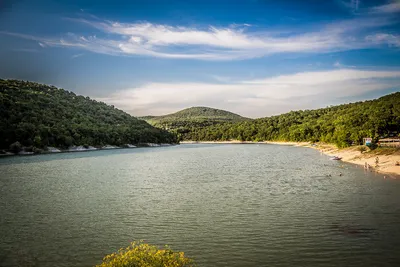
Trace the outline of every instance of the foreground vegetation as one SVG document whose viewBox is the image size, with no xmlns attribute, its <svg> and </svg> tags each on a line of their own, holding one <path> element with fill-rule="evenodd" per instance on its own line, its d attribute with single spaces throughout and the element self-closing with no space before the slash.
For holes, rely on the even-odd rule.
<svg viewBox="0 0 400 267">
<path fill-rule="evenodd" d="M 184 252 L 175 252 L 167 247 L 163 249 L 159 249 L 155 246 L 154 246 L 140 242 L 133 242 L 129 247 L 120 249 L 118 252 L 105 256 L 102 263 L 96 267 L 189 267 L 194 266 L 193 260 L 185 257 Z"/>
<path fill-rule="evenodd" d="M 396 135 L 400 134 L 400 93 L 394 93 L 375 100 L 342 105 L 313 110 L 297 111 L 293 111 L 282 115 L 234 123 L 219 124 L 206 127 L 202 127 L 194 128 L 184 136 L 184 140 L 203 141 L 226 141 L 230 140 L 251 141 L 291 141 L 298 142 L 305 141 L 330 143 L 335 144 L 339 147 L 345 147 L 355 144 L 362 144 L 364 137 L 371 137 L 375 143 L 381 137 Z"/>
<path fill-rule="evenodd" d="M 172 114 L 161 116 L 150 116 L 140 117 L 144 120 L 156 127 L 167 130 L 175 134 L 182 140 L 186 140 L 192 131 L 196 131 L 197 129 L 213 125 L 217 125 L 227 123 L 239 122 L 251 120 L 237 114 L 223 110 L 205 107 L 191 107 Z"/>
<path fill-rule="evenodd" d="M 64 148 L 74 145 L 89 145 L 93 146 L 133 144 L 144 143 L 173 143 L 177 141 L 176 136 L 164 130 L 155 128 L 144 121 L 133 117 L 126 113 L 104 103 L 58 88 L 37 83 L 13 80 L 0 80 L 0 149 L 8 149 L 13 144 L 12 148 L 17 150 L 19 146 L 42 148 L 49 146 Z"/>
</svg>

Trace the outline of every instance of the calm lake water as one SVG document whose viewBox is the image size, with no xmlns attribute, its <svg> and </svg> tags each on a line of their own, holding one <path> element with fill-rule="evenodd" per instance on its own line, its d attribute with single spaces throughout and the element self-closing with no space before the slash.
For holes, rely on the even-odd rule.
<svg viewBox="0 0 400 267">
<path fill-rule="evenodd" d="M 0 266 L 92 266 L 101 262 L 103 256 L 128 245 L 130 241 L 143 239 L 148 243 L 160 245 L 169 244 L 173 249 L 183 251 L 201 266 L 397 266 L 400 260 L 400 180 L 369 172 L 350 164 L 334 161 L 312 149 L 272 145 L 186 145 L 158 148 L 144 148 L 5 158 L 0 158 Z"/>
</svg>

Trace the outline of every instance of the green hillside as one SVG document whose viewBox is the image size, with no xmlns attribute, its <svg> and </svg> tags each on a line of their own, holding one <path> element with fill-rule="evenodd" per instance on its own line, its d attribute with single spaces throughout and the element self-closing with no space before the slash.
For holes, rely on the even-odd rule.
<svg viewBox="0 0 400 267">
<path fill-rule="evenodd" d="M 142 120 L 135 118 L 124 112 L 104 103 L 92 100 L 88 97 L 80 96 L 68 91 L 51 86 L 30 82 L 0 79 L 0 149 L 7 149 L 13 143 L 17 141 L 24 146 L 31 146 L 42 148 L 46 146 L 65 147 L 73 145 L 84 145 L 99 146 L 108 144 L 112 145 L 133 144 L 149 142 L 156 143 L 170 143 L 176 141 L 176 137 L 172 134 L 154 127 Z"/>
<path fill-rule="evenodd" d="M 234 123 L 218 125 L 213 125 L 208 127 L 192 129 L 192 131 L 185 136 L 185 140 L 212 141 L 240 140 L 247 141 L 310 141 L 315 142 L 319 141 L 336 144 L 340 147 L 344 147 L 354 144 L 361 144 L 364 137 L 371 137 L 376 141 L 381 137 L 396 135 L 400 134 L 400 93 L 394 93 L 375 100 L 342 105 L 313 110 L 297 111 L 293 111 L 282 115 Z"/>
<path fill-rule="evenodd" d="M 206 107 L 192 107 L 177 112 L 175 113 L 162 116 L 147 116 L 139 118 L 147 121 L 147 122 L 156 127 L 164 129 L 178 134 L 181 139 L 187 139 L 187 137 L 191 131 L 196 129 L 213 125 L 236 122 L 251 120 L 237 114 L 223 110 Z"/>
</svg>

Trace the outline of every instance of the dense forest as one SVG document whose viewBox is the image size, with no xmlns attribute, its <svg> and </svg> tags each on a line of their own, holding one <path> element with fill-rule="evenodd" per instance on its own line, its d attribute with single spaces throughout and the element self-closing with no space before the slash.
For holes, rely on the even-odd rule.
<svg viewBox="0 0 400 267">
<path fill-rule="evenodd" d="M 94 146 L 151 143 L 174 143 L 178 140 L 213 141 L 240 140 L 245 141 L 304 141 L 333 143 L 342 148 L 354 144 L 361 144 L 364 137 L 371 137 L 376 141 L 381 137 L 400 135 L 400 93 L 395 93 L 375 100 L 341 105 L 314 110 L 294 111 L 282 115 L 252 120 L 227 111 L 204 107 L 194 107 L 164 116 L 146 116 L 140 120 L 107 104 L 54 87 L 31 82 L 0 79 L 0 149 L 8 149 L 17 142 L 22 146 L 41 148 L 52 146 L 64 148 L 74 145 Z M 147 122 L 157 127 L 150 126 Z"/>
<path fill-rule="evenodd" d="M 376 142 L 380 137 L 384 137 L 396 135 L 400 133 L 400 92 L 388 95 L 375 100 L 342 105 L 313 110 L 297 111 L 293 111 L 282 115 L 234 123 L 227 123 L 194 129 L 182 136 L 185 140 L 204 141 L 220 141 L 231 140 L 254 141 L 304 141 L 333 143 L 340 147 L 345 147 L 354 144 L 362 144 L 364 137 L 371 137 Z"/>
<path fill-rule="evenodd" d="M 68 91 L 54 87 L 31 82 L 12 80 L 0 80 L 0 149 L 7 149 L 17 141 L 21 146 L 41 148 L 52 146 L 64 148 L 74 145 L 89 145 L 93 146 L 147 143 L 173 143 L 177 141 L 176 136 L 164 130 L 156 128 L 143 121 L 104 103 L 92 100 L 88 97 L 80 96 Z"/>
<path fill-rule="evenodd" d="M 196 131 L 201 128 L 213 125 L 217 125 L 225 123 L 240 122 L 250 120 L 237 114 L 223 110 L 206 107 L 192 107 L 177 112 L 175 113 L 162 116 L 147 116 L 139 118 L 146 121 L 152 125 L 159 128 L 167 130 L 176 134 L 181 139 L 186 139 L 187 135 L 188 137 L 192 131 Z"/>
</svg>

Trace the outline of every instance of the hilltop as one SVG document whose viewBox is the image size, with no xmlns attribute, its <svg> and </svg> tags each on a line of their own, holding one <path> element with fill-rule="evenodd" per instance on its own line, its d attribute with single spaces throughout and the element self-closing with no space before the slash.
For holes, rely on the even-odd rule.
<svg viewBox="0 0 400 267">
<path fill-rule="evenodd" d="M 42 148 L 49 146 L 64 148 L 74 145 L 96 146 L 147 143 L 171 143 L 176 142 L 176 137 L 172 134 L 152 126 L 147 123 L 109 105 L 74 93 L 69 91 L 51 86 L 30 82 L 14 80 L 0 80 L 0 149 L 8 149 L 12 143 L 19 142 L 22 146 Z"/>
<path fill-rule="evenodd" d="M 252 120 L 247 120 L 234 123 L 221 124 L 195 128 L 191 132 L 184 136 L 186 140 L 199 141 L 227 141 L 231 140 L 252 141 L 285 141 L 302 142 L 306 141 L 331 143 L 341 147 L 345 147 L 355 144 L 362 144 L 364 137 L 371 137 L 375 142 L 381 137 L 399 135 L 400 131 L 400 91 L 374 100 L 361 102 L 346 104 L 313 110 L 308 110 L 292 111 L 288 113 L 280 115 Z"/>
<path fill-rule="evenodd" d="M 160 116 L 145 116 L 139 118 L 146 121 L 152 125 L 159 128 L 165 129 L 178 134 L 181 139 L 186 139 L 185 138 L 192 130 L 213 125 L 246 121 L 251 120 L 249 119 L 228 111 L 213 108 L 205 107 L 191 107 L 171 114 Z"/>
</svg>

